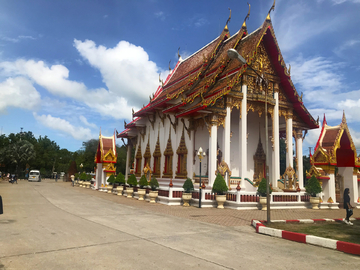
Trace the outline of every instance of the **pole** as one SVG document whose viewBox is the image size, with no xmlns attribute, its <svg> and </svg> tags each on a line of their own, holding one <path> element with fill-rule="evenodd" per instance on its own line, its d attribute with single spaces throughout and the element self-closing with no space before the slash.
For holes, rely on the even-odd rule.
<svg viewBox="0 0 360 270">
<path fill-rule="evenodd" d="M 199 188 L 199 208 L 201 208 L 201 200 L 202 194 L 201 179 L 201 156 L 199 160 L 200 160 L 200 173 Z"/>
<path fill-rule="evenodd" d="M 269 182 L 268 163 L 268 124 L 267 105 L 267 84 L 264 85 L 266 86 L 265 93 L 265 148 L 266 158 L 265 167 L 266 179 L 267 187 L 266 185 L 267 199 L 267 223 L 270 223 L 270 191 Z"/>
</svg>

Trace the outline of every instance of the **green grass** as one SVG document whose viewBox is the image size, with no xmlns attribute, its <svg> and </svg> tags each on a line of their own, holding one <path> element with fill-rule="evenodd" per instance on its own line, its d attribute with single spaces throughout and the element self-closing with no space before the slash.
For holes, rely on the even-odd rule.
<svg viewBox="0 0 360 270">
<path fill-rule="evenodd" d="M 268 224 L 263 224 L 268 227 L 294 232 L 312 235 L 337 240 L 359 244 L 360 244 L 360 220 L 356 220 L 351 222 L 355 225 L 350 226 L 342 222 L 319 222 L 307 224 L 308 223 L 280 223 L 276 222 Z"/>
</svg>

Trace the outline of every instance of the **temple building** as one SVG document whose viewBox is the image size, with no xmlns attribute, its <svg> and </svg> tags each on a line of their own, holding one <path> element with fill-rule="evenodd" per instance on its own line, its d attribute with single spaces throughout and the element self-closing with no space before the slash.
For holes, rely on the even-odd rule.
<svg viewBox="0 0 360 270">
<path fill-rule="evenodd" d="M 117 161 L 116 144 L 116 138 L 115 134 L 110 137 L 106 137 L 102 135 L 100 129 L 99 140 L 94 162 L 96 163 L 96 172 L 94 188 L 97 190 L 99 187 L 108 185 L 106 181 L 111 174 L 115 174 L 116 170 L 115 165 Z"/>
<path fill-rule="evenodd" d="M 360 159 L 357 155 L 356 149 L 349 131 L 346 120 L 345 113 L 343 113 L 342 121 L 340 125 L 334 126 L 328 126 L 324 114 L 324 118 L 321 132 L 314 150 L 314 154 L 310 156 L 310 159 L 312 166 L 310 170 L 307 174 L 307 178 L 310 178 L 314 174 L 320 182 L 323 190 L 320 196 L 320 208 L 338 208 L 339 204 L 343 205 L 343 193 L 345 188 L 349 188 L 350 191 L 351 205 L 359 207 L 360 205 L 360 200 L 359 196 L 360 192 L 360 176 L 359 172 L 360 164 Z"/>
<path fill-rule="evenodd" d="M 180 56 L 176 65 L 167 78 L 150 97 L 149 103 L 138 111 L 133 112 L 133 120 L 129 123 L 125 123 L 124 130 L 118 134 L 118 138 L 128 138 L 127 150 L 126 178 L 132 168 L 137 178 L 149 171 L 157 178 L 162 188 L 181 187 L 187 176 L 195 181 L 195 187 L 199 188 L 200 164 L 202 180 L 205 184 L 205 196 L 210 192 L 216 176 L 216 172 L 222 172 L 232 192 L 239 192 L 240 195 L 227 204 L 236 204 L 235 208 L 240 208 L 244 198 L 241 194 L 248 196 L 256 194 L 257 185 L 262 178 L 268 176 L 275 191 L 298 192 L 296 202 L 300 208 L 305 205 L 304 195 L 302 142 L 308 130 L 318 128 L 318 120 L 315 121 L 303 104 L 302 97 L 296 90 L 291 79 L 290 68 L 286 65 L 280 50 L 271 21 L 270 10 L 262 25 L 252 33 L 248 32 L 246 22 L 250 14 L 250 9 L 240 29 L 231 36 L 228 27 L 229 18 L 221 34 L 213 40 L 185 59 Z M 286 139 L 286 175 L 280 175 L 280 138 Z M 245 64 L 228 56 L 228 49 L 234 49 L 246 60 Z M 201 147 L 206 154 L 205 158 L 200 162 L 196 152 Z M 135 148 L 134 163 L 130 162 L 132 148 Z M 245 207 L 252 207 L 250 203 Z"/>
</svg>

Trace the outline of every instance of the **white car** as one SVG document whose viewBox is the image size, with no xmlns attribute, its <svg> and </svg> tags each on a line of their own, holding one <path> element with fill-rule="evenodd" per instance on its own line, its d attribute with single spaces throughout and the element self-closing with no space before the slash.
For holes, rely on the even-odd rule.
<svg viewBox="0 0 360 270">
<path fill-rule="evenodd" d="M 29 174 L 29 176 L 28 181 L 32 181 L 41 182 L 41 178 L 40 171 L 38 170 L 31 170 Z"/>
</svg>

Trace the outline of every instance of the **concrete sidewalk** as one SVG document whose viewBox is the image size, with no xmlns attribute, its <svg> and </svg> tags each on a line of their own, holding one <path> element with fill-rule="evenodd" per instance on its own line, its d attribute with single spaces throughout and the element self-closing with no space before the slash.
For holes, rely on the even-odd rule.
<svg viewBox="0 0 360 270">
<path fill-rule="evenodd" d="M 64 188 L 71 188 L 76 190 L 76 192 L 98 197 L 110 201 L 145 210 L 167 215 L 193 220 L 225 226 L 250 226 L 251 221 L 252 219 L 263 220 L 267 220 L 267 212 L 259 210 L 238 210 L 230 209 L 202 208 L 200 209 L 196 206 L 187 207 L 179 206 L 169 206 L 157 203 L 155 205 L 145 201 L 141 201 L 124 197 L 79 187 L 72 187 L 70 182 L 61 182 L 56 183 Z M 344 218 L 346 214 L 344 209 L 332 210 L 290 209 L 281 210 L 271 210 L 271 219 L 274 220 L 312 219 L 325 218 L 333 219 Z M 354 209 L 354 213 L 353 217 L 360 217 L 360 209 Z"/>
</svg>

